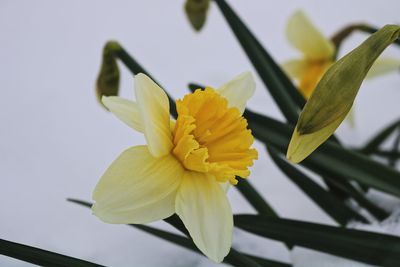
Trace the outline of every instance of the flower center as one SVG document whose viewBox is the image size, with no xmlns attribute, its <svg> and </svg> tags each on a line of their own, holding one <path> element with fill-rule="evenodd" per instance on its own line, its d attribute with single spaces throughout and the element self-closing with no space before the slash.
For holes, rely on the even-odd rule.
<svg viewBox="0 0 400 267">
<path fill-rule="evenodd" d="M 232 184 L 237 184 L 236 175 L 245 178 L 250 174 L 248 168 L 258 156 L 257 151 L 250 148 L 254 140 L 250 130 L 247 127 L 247 121 L 241 115 L 237 108 L 228 108 L 228 101 L 211 88 L 207 88 L 203 91 L 199 89 L 193 93 L 186 95 L 183 99 L 176 102 L 178 117 L 175 125 L 173 141 L 174 145 L 173 154 L 180 160 L 184 167 L 190 170 L 212 174 L 220 182 L 225 182 L 229 181 Z"/>
</svg>

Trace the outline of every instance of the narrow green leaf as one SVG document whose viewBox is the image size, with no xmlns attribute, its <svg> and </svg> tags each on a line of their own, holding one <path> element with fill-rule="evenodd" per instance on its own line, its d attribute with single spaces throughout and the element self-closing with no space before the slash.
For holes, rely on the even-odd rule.
<svg viewBox="0 0 400 267">
<path fill-rule="evenodd" d="M 294 220 L 271 218 L 254 215 L 235 215 L 235 226 L 247 231 L 264 237 L 286 242 L 290 242 L 296 245 L 335 255 L 370 264 L 391 267 L 400 266 L 400 238 L 388 235 L 350 229 L 341 228 L 325 225 L 298 221 Z"/>
<path fill-rule="evenodd" d="M 187 230 L 177 215 L 173 215 L 163 220 L 166 222 L 187 236 L 187 237 L 182 236 L 178 235 L 165 231 L 154 228 L 149 226 L 137 224 L 132 224 L 128 225 L 136 228 L 151 234 L 155 236 L 173 243 L 203 255 L 197 248 L 192 240 L 189 235 Z M 281 267 L 290 266 L 283 263 L 272 261 L 265 259 L 241 253 L 232 248 L 228 255 L 225 257 L 224 262 L 238 267 L 246 266 L 251 267 L 260 267 L 266 265 L 259 265 L 266 262 L 270 262 L 272 267 Z M 78 204 L 82 206 L 90 208 L 92 205 L 92 203 L 85 201 L 74 199 L 66 199 L 73 203 Z"/>
<path fill-rule="evenodd" d="M 97 264 L 67 256 L 49 251 L 30 246 L 9 241 L 0 239 L 0 254 L 3 255 L 34 264 L 42 266 L 67 267 L 72 267 L 70 266 L 79 267 L 98 267 L 103 266 Z"/>
<path fill-rule="evenodd" d="M 342 225 L 345 225 L 351 221 L 355 219 L 363 222 L 367 222 L 367 220 L 355 211 L 346 205 L 342 201 L 338 199 L 333 195 L 329 193 L 309 177 L 293 166 L 285 160 L 278 155 L 278 151 L 270 145 L 267 149 L 271 157 L 275 163 L 284 174 L 293 182 L 324 211 L 337 222 Z"/>
<path fill-rule="evenodd" d="M 395 140 L 394 142 L 391 150 L 392 154 L 389 158 L 388 156 L 388 165 L 392 167 L 393 168 L 395 167 L 397 159 L 395 155 L 395 153 L 399 151 L 400 139 L 400 132 L 398 129 L 397 133 L 397 137 L 396 135 Z"/>
<path fill-rule="evenodd" d="M 370 152 L 374 155 L 386 158 L 392 157 L 390 158 L 396 158 L 398 160 L 400 157 L 400 153 L 399 151 L 393 152 L 395 151 L 379 150 L 380 149 L 376 150 L 372 152 Z"/>
<path fill-rule="evenodd" d="M 373 160 L 366 156 L 361 154 L 344 148 L 330 141 L 328 141 L 300 164 L 310 169 L 323 176 L 327 175 L 351 181 L 353 180 L 365 185 L 387 192 L 394 195 L 400 196 L 400 173 L 391 168 Z M 266 116 L 261 115 L 246 109 L 244 116 L 251 119 L 247 120 L 254 136 L 267 145 L 272 145 L 278 149 L 281 153 L 285 153 L 288 145 L 292 130 L 291 126 L 282 123 Z"/>
<path fill-rule="evenodd" d="M 185 7 L 185 11 L 188 19 L 192 26 L 196 31 L 200 31 L 204 25 L 206 21 L 208 8 L 209 8 L 209 4 L 210 0 L 186 0 Z"/>
<path fill-rule="evenodd" d="M 326 72 L 321 79 L 304 107 L 292 136 L 287 152 L 287 156 L 290 161 L 297 163 L 303 160 L 332 135 L 347 115 L 351 108 L 362 83 L 374 62 L 385 49 L 399 37 L 400 33 L 400 26 L 394 25 L 387 25 L 372 35 L 360 45 L 345 56 L 333 64 Z"/>
<path fill-rule="evenodd" d="M 394 131 L 400 127 L 400 120 L 396 120 L 396 121 L 387 126 L 376 134 L 376 135 L 367 142 L 360 151 L 362 153 L 367 154 L 367 155 L 372 153 L 379 148 L 379 147 Z"/>
<path fill-rule="evenodd" d="M 305 101 L 289 79 L 275 62 L 272 58 L 256 39 L 252 33 L 248 29 L 227 3 L 223 0 L 215 0 L 222 13 L 253 65 L 280 109 L 288 121 L 294 124 L 297 120 L 299 113 L 299 109 L 304 105 Z"/>
<path fill-rule="evenodd" d="M 269 216 L 274 217 L 278 217 L 278 215 L 274 209 L 269 205 L 259 193 L 251 184 L 248 180 L 242 179 L 238 179 L 239 181 L 235 188 L 237 188 L 239 191 L 246 199 L 257 212 L 261 215 Z"/>
<path fill-rule="evenodd" d="M 202 255 L 200 251 L 197 249 L 192 240 L 186 237 L 161 230 L 149 226 L 143 225 L 129 225 L 131 226 L 153 235 L 154 236 L 170 242 L 174 244 L 185 248 Z M 240 253 L 246 257 L 256 262 L 262 266 L 281 267 L 290 267 L 291 265 L 284 263 L 255 256 L 243 253 L 237 251 L 237 253 Z M 230 264 L 234 266 L 241 266 L 236 264 L 236 259 L 237 257 L 234 252 L 228 255 L 224 260 L 224 262 Z"/>
</svg>

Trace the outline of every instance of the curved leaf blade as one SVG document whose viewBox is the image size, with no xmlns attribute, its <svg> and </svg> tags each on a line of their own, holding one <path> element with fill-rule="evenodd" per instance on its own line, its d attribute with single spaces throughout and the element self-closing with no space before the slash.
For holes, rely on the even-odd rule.
<svg viewBox="0 0 400 267">
<path fill-rule="evenodd" d="M 285 219 L 270 218 L 254 215 L 235 215 L 235 226 L 252 233 L 265 237 L 286 242 L 290 242 L 296 245 L 335 255 L 370 264 L 389 267 L 400 266 L 400 238 L 388 235 L 350 229 L 341 228 L 325 225 Z"/>
<path fill-rule="evenodd" d="M 0 239 L 0 254 L 30 263 L 35 264 L 42 266 L 67 267 L 73 266 L 80 267 L 100 267 L 103 265 L 100 265 L 79 259 L 67 256 L 57 253 L 22 244 Z"/>
</svg>

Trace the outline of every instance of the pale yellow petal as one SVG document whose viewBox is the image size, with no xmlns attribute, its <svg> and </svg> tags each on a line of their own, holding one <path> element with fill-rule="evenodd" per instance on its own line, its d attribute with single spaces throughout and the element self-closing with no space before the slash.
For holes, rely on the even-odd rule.
<svg viewBox="0 0 400 267">
<path fill-rule="evenodd" d="M 172 156 L 168 155 L 161 158 L 154 158 L 150 153 L 147 146 L 136 146 L 126 150 L 114 161 L 101 178 L 96 187 L 93 193 L 93 199 L 95 203 L 92 208 L 93 213 L 102 220 L 108 223 L 129 224 L 138 224 L 151 222 L 165 218 L 173 214 L 175 210 L 175 200 L 177 190 L 182 180 L 184 170 L 179 162 Z"/>
<path fill-rule="evenodd" d="M 224 84 L 217 90 L 219 94 L 225 97 L 228 101 L 229 107 L 235 107 L 239 109 L 242 114 L 247 102 L 254 94 L 256 85 L 253 77 L 251 72 L 245 72 L 240 74 L 230 81 Z"/>
<path fill-rule="evenodd" d="M 210 259 L 215 262 L 221 262 L 228 253 L 230 249 L 232 241 L 233 219 L 231 208 L 225 193 L 219 184 L 214 178 L 205 174 L 194 172 L 186 172 L 181 185 L 178 191 L 176 201 L 176 212 L 182 220 L 189 232 L 196 246 Z"/>
<path fill-rule="evenodd" d="M 170 119 L 168 98 L 166 94 L 157 84 L 144 74 L 141 73 L 135 76 L 135 90 L 136 98 L 140 113 L 144 131 L 145 137 L 151 153 L 154 157 L 161 157 L 167 155 L 171 150 L 173 145 L 172 142 L 172 134 L 170 128 Z"/>
<path fill-rule="evenodd" d="M 319 146 L 329 138 L 329 137 L 340 124 L 343 121 L 344 117 L 342 116 L 325 127 L 317 131 L 310 134 L 306 134 L 300 135 L 296 127 L 293 134 L 287 150 L 287 159 L 294 163 L 299 163 L 310 154 Z"/>
<path fill-rule="evenodd" d="M 305 14 L 301 11 L 296 11 L 289 19 L 287 25 L 286 32 L 288 40 L 292 45 L 298 49 L 304 54 L 307 59 L 314 60 L 324 60 L 331 59 L 335 52 L 334 44 L 321 33 L 312 23 Z"/>
<path fill-rule="evenodd" d="M 368 79 L 375 78 L 375 77 L 383 75 L 396 71 L 400 73 L 400 59 L 388 58 L 378 58 L 372 66 L 368 73 L 366 77 Z"/>
<path fill-rule="evenodd" d="M 108 97 L 104 96 L 102 98 L 102 102 L 107 108 L 111 112 L 119 119 L 125 123 L 132 128 L 140 132 L 143 132 L 143 127 L 138 107 L 136 103 L 119 97 L 113 96 Z"/>
<path fill-rule="evenodd" d="M 286 62 L 282 64 L 282 67 L 286 74 L 288 75 L 290 79 L 295 80 L 301 80 L 303 76 L 307 73 L 310 67 L 306 59 L 294 59 Z"/>
<path fill-rule="evenodd" d="M 222 183 L 220 182 L 219 184 L 225 193 L 227 193 L 231 186 L 231 183 L 229 182 L 222 182 Z"/>
</svg>

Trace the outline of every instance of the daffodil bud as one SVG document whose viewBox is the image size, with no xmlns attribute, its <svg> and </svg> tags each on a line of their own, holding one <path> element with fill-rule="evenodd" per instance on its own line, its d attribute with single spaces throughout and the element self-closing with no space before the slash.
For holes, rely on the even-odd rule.
<svg viewBox="0 0 400 267">
<path fill-rule="evenodd" d="M 200 31 L 203 26 L 205 23 L 210 0 L 187 0 L 185 4 L 185 11 L 188 18 L 191 24 L 196 31 Z"/>
<path fill-rule="evenodd" d="M 374 62 L 385 49 L 388 46 L 398 38 L 400 34 L 400 26 L 394 25 L 387 25 L 372 35 L 359 46 L 332 65 L 323 76 L 301 113 L 288 148 L 287 157 L 290 161 L 297 163 L 301 161 L 315 150 L 319 146 L 331 136 L 344 119 L 352 107 L 355 98 L 362 83 Z"/>
<path fill-rule="evenodd" d="M 101 103 L 102 96 L 118 96 L 120 73 L 119 75 L 119 70 L 116 59 L 113 53 L 120 48 L 119 44 L 115 41 L 111 41 L 107 42 L 103 49 L 103 53 L 102 62 L 99 74 L 96 83 L 96 91 L 99 102 Z"/>
</svg>

